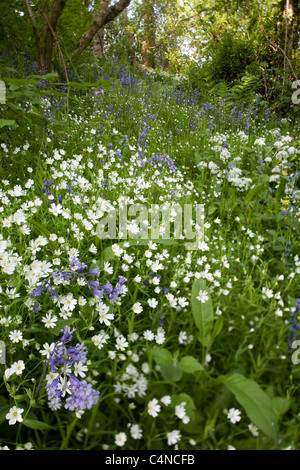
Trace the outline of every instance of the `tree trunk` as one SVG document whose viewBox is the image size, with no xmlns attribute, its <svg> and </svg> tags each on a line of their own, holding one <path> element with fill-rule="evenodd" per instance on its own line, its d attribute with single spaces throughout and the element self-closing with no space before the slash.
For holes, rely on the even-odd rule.
<svg viewBox="0 0 300 470">
<path fill-rule="evenodd" d="M 142 50 L 143 50 L 143 59 L 144 65 L 155 69 L 155 49 L 156 39 L 155 18 L 153 0 L 149 1 L 150 0 L 144 0 L 144 5 L 145 11 L 143 16 L 144 20 L 144 38 Z"/>
<path fill-rule="evenodd" d="M 101 28 L 96 34 L 94 40 L 94 54 L 97 56 L 103 56 L 104 54 L 104 28 Z M 98 21 L 97 20 L 102 13 L 108 8 L 108 0 L 100 0 L 99 9 L 95 10 L 95 11 L 93 15 L 94 21 Z"/>
<path fill-rule="evenodd" d="M 38 63 L 40 73 L 44 74 L 51 71 L 51 64 L 53 52 L 53 45 L 56 40 L 56 31 L 58 22 L 68 0 L 54 0 L 53 7 L 49 16 L 47 7 L 49 1 L 45 0 L 42 7 L 38 9 L 45 22 L 43 30 L 35 25 L 41 22 L 36 19 L 33 13 L 29 0 L 24 0 L 28 15 L 33 28 L 37 46 Z M 76 59 L 86 48 L 92 41 L 97 33 L 109 22 L 113 20 L 117 16 L 130 4 L 131 0 L 120 0 L 115 4 L 110 7 L 108 6 L 109 0 L 100 0 L 101 12 L 97 11 L 94 17 L 94 22 L 82 37 L 78 45 L 72 55 L 72 59 Z M 101 34 L 99 39 L 101 42 Z M 103 45 L 99 47 L 103 49 Z"/>
<path fill-rule="evenodd" d="M 133 45 L 134 40 L 134 36 L 133 33 L 128 30 L 128 17 L 126 9 L 124 11 L 124 30 L 125 42 L 127 50 L 129 61 L 131 65 L 134 65 L 136 61 L 135 52 Z"/>
<path fill-rule="evenodd" d="M 99 57 L 102 57 L 104 54 L 104 30 L 102 27 L 96 34 L 94 40 L 94 46 L 93 50 L 95 55 Z"/>
<path fill-rule="evenodd" d="M 298 50 L 299 32 L 299 5 L 297 0 L 285 0 L 284 5 L 282 5 L 282 18 L 280 35 L 282 39 L 284 56 L 283 63 L 283 67 L 285 73 L 288 69 L 288 60 L 292 60 L 294 51 Z M 286 77 L 284 72 L 284 83 Z"/>
<path fill-rule="evenodd" d="M 53 50 L 53 44 L 55 39 L 55 35 L 57 27 L 58 21 L 65 7 L 67 0 L 55 0 L 51 13 L 50 18 L 46 17 L 46 22 L 45 45 L 45 72 L 47 73 L 51 71 L 51 66 Z"/>
<path fill-rule="evenodd" d="M 65 7 L 67 0 L 56 0 L 54 1 L 50 16 L 49 16 L 47 8 L 47 1 L 38 9 L 41 16 L 39 22 L 34 15 L 29 0 L 24 0 L 29 18 L 32 24 L 37 46 L 37 56 L 39 71 L 41 74 L 45 74 L 51 71 L 51 66 L 53 50 L 53 45 L 55 38 L 55 34 L 57 27 L 58 21 Z M 43 29 L 35 25 L 41 22 L 44 18 L 45 24 Z"/>
<path fill-rule="evenodd" d="M 289 27 L 287 45 L 287 56 L 290 52 L 291 56 L 294 49 L 296 52 L 299 48 L 300 30 L 300 5 L 298 0 L 289 0 L 288 4 L 289 18 Z"/>
</svg>

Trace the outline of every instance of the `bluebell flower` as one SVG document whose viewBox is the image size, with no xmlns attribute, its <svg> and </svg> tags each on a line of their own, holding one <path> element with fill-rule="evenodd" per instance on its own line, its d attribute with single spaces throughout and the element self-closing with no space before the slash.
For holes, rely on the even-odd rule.
<svg viewBox="0 0 300 470">
<path fill-rule="evenodd" d="M 51 275 L 54 280 L 58 281 L 64 278 L 62 271 L 61 271 L 56 268 L 54 272 Z"/>
<path fill-rule="evenodd" d="M 109 293 L 108 294 L 112 292 L 113 288 L 110 282 L 108 280 L 107 283 L 102 287 L 102 291 L 105 293 Z"/>
<path fill-rule="evenodd" d="M 100 275 L 100 271 L 98 267 L 97 267 L 93 269 L 88 272 L 88 275 L 94 275 L 98 276 Z"/>
<path fill-rule="evenodd" d="M 98 287 L 99 287 L 99 281 L 90 281 L 89 283 L 89 287 L 90 285 L 92 289 L 94 289 Z"/>
<path fill-rule="evenodd" d="M 78 363 L 85 364 L 87 356 L 87 349 L 84 343 L 79 343 L 74 346 L 70 346 L 66 347 L 66 343 L 68 343 L 72 340 L 72 336 L 76 329 L 71 330 L 68 325 L 61 331 L 63 334 L 60 339 L 55 345 L 54 349 L 51 351 L 49 361 L 51 372 L 55 372 L 59 375 L 50 383 L 45 386 L 48 396 L 48 402 L 51 409 L 58 409 L 61 405 L 61 400 L 67 392 L 71 395 L 66 399 L 65 408 L 71 410 L 80 410 L 89 409 L 94 405 L 98 403 L 100 393 L 84 380 L 80 381 L 69 371 L 74 363 Z M 63 386 L 60 381 L 61 377 L 63 377 Z"/>
<path fill-rule="evenodd" d="M 119 280 L 118 285 L 120 285 L 124 284 L 127 280 L 124 276 L 119 276 Z"/>
<path fill-rule="evenodd" d="M 100 392 L 92 388 L 92 385 L 87 383 L 85 380 L 79 381 L 75 376 L 71 376 L 69 382 L 71 392 L 71 396 L 66 399 L 65 408 L 71 410 L 78 410 L 91 409 L 92 406 L 98 403 Z"/>
<path fill-rule="evenodd" d="M 63 332 L 63 336 L 60 339 L 61 342 L 64 343 L 65 343 L 71 340 L 72 338 L 72 334 L 76 331 L 75 327 L 72 331 L 69 326 L 65 326 L 63 330 L 60 331 Z"/>
<path fill-rule="evenodd" d="M 31 297 L 37 298 L 41 296 L 43 292 L 43 284 L 39 284 L 41 285 L 38 285 L 36 289 L 32 289 L 34 290 L 31 292 Z"/>
<path fill-rule="evenodd" d="M 81 343 L 79 345 L 79 343 L 74 346 L 72 346 L 68 347 L 66 352 L 71 363 L 80 362 L 83 364 L 86 362 L 87 350 L 87 349 L 83 342 Z"/>
<path fill-rule="evenodd" d="M 92 290 L 93 294 L 101 298 L 102 296 L 103 298 L 103 292 L 100 290 L 96 288 Z"/>
<path fill-rule="evenodd" d="M 62 393 L 62 391 L 58 389 L 59 381 L 59 379 L 54 379 L 51 383 L 46 385 L 45 389 L 47 389 L 49 406 L 54 409 L 58 407 L 60 404 Z"/>
<path fill-rule="evenodd" d="M 88 266 L 84 263 L 83 263 L 78 259 L 74 257 L 73 257 L 70 262 L 70 267 L 71 269 L 75 267 L 76 268 L 78 273 L 82 273 L 87 267 Z"/>
<path fill-rule="evenodd" d="M 51 288 L 50 291 L 51 300 L 52 300 L 57 297 L 58 297 L 58 296 L 53 288 Z"/>
</svg>

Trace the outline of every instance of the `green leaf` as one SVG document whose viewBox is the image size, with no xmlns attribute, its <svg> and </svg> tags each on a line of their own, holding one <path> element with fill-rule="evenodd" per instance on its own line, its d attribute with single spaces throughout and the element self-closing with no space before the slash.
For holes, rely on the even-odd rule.
<svg viewBox="0 0 300 470">
<path fill-rule="evenodd" d="M 201 154 L 197 151 L 196 151 L 194 155 L 195 159 L 195 162 L 197 166 L 202 160 L 203 159 Z"/>
<path fill-rule="evenodd" d="M 249 190 L 245 197 L 245 200 L 247 204 L 250 202 L 253 197 L 263 191 L 265 191 L 269 188 L 268 187 L 267 185 L 259 185 Z"/>
<path fill-rule="evenodd" d="M 210 341 L 210 338 L 213 326 L 213 320 L 214 314 L 212 301 L 207 289 L 205 281 L 202 279 L 195 279 L 193 283 L 192 289 L 191 302 L 192 312 L 195 323 L 200 333 L 199 336 L 199 340 L 203 347 L 207 347 Z M 204 303 L 197 299 L 200 291 L 206 291 L 208 296 L 208 300 Z"/>
<path fill-rule="evenodd" d="M 48 229 L 36 221 L 35 220 L 31 220 L 31 224 L 32 224 L 38 229 L 49 239 L 50 235 L 50 232 L 47 230 Z"/>
<path fill-rule="evenodd" d="M 170 382 L 178 382 L 182 377 L 182 372 L 181 368 L 180 368 L 177 360 L 173 359 L 173 360 L 170 364 L 161 366 L 161 374 L 165 381 Z"/>
<path fill-rule="evenodd" d="M 19 89 L 21 87 L 14 85 L 11 84 L 10 86 L 10 90 L 13 91 L 15 91 Z"/>
<path fill-rule="evenodd" d="M 214 213 L 217 209 L 217 207 L 212 205 L 210 205 L 207 210 L 208 210 L 208 214 L 210 215 Z"/>
<path fill-rule="evenodd" d="M 237 401 L 244 409 L 247 415 L 252 422 L 254 424 L 267 436 L 276 439 L 278 417 L 273 408 L 271 399 L 254 380 L 246 378 L 242 375 L 237 373 L 227 376 L 221 376 L 220 379 L 224 384 L 234 395 Z"/>
<path fill-rule="evenodd" d="M 71 87 L 82 90 L 87 90 L 88 88 L 86 84 L 84 84 L 77 82 L 70 82 L 69 81 L 68 86 Z"/>
<path fill-rule="evenodd" d="M 8 405 L 3 403 L 3 405 L 1 402 L 0 411 L 0 424 L 2 424 L 6 419 L 6 414 L 9 412 L 10 408 L 14 405 Z"/>
<path fill-rule="evenodd" d="M 161 366 L 170 364 L 172 360 L 172 355 L 167 349 L 163 348 L 155 347 L 152 352 L 153 353 L 153 357 L 157 364 L 161 365 Z"/>
<path fill-rule="evenodd" d="M 114 245 L 110 245 L 103 250 L 102 255 L 99 261 L 100 266 L 103 266 L 106 261 L 108 261 L 114 257 L 115 255 L 112 249 L 112 246 Z M 119 245 L 121 249 L 123 245 L 122 241 L 121 243 L 117 243 L 118 247 Z"/>
<path fill-rule="evenodd" d="M 193 420 L 195 417 L 196 406 L 191 396 L 185 393 L 181 393 L 177 395 L 175 395 L 175 394 L 171 396 L 171 403 L 174 407 L 181 404 L 185 403 L 184 407 L 185 407 L 187 415 Z"/>
<path fill-rule="evenodd" d="M 102 122 L 103 118 L 104 117 L 95 117 L 93 118 L 88 122 L 93 124 L 95 123 Z"/>
<path fill-rule="evenodd" d="M 285 413 L 286 413 L 289 408 L 290 404 L 289 400 L 283 397 L 276 397 L 272 398 L 272 406 L 274 411 L 278 417 L 279 418 Z"/>
<path fill-rule="evenodd" d="M 221 332 L 223 328 L 224 320 L 223 321 L 223 316 L 219 316 L 216 321 L 214 325 L 213 333 L 212 334 L 212 338 L 210 339 L 214 340 Z"/>
<path fill-rule="evenodd" d="M 58 73 L 54 72 L 43 75 L 29 75 L 28 78 L 31 78 L 41 80 L 54 80 L 58 78 Z"/>
<path fill-rule="evenodd" d="M 6 84 L 10 85 L 19 86 L 38 85 L 40 81 L 36 80 L 28 79 L 8 78 L 4 78 L 2 79 Z"/>
<path fill-rule="evenodd" d="M 26 394 L 18 394 L 20 395 L 15 395 L 14 397 L 14 401 L 15 400 L 18 402 L 25 400 L 26 400 L 27 396 Z"/>
<path fill-rule="evenodd" d="M 49 430 L 53 429 L 53 427 L 43 422 L 37 420 L 31 419 L 26 418 L 23 422 L 24 425 L 32 429 L 39 430 Z"/>
<path fill-rule="evenodd" d="M 98 80 L 98 82 L 90 84 L 92 86 L 96 88 L 102 88 L 104 89 L 111 88 L 112 84 L 115 80 L 116 79 L 111 79 L 107 80 Z"/>
<path fill-rule="evenodd" d="M 11 307 L 17 303 L 23 302 L 24 299 L 21 298 L 23 297 L 19 298 L 18 298 L 11 301 L 6 307 L 6 311 L 8 311 Z"/>
<path fill-rule="evenodd" d="M 12 120 L 2 119 L 0 119 L 0 128 L 2 128 L 6 126 L 13 127 L 17 126 L 16 125 L 16 121 Z"/>
<path fill-rule="evenodd" d="M 77 318 L 70 318 L 66 320 L 62 319 L 59 319 L 55 327 L 49 331 L 57 336 L 65 326 L 70 326 L 76 322 L 77 320 Z"/>
<path fill-rule="evenodd" d="M 179 365 L 183 372 L 192 373 L 204 370 L 204 368 L 198 360 L 192 356 L 184 356 L 180 361 Z"/>
<path fill-rule="evenodd" d="M 16 73 L 18 73 L 18 70 L 14 68 L 10 67 L 6 67 L 6 71 Z"/>
</svg>

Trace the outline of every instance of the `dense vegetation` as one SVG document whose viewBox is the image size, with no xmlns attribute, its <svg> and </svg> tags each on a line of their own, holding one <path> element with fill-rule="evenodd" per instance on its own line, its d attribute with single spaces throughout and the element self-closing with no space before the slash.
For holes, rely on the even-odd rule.
<svg viewBox="0 0 300 470">
<path fill-rule="evenodd" d="M 108 18 L 109 2 L 100 1 L 98 15 L 95 2 L 66 1 L 55 24 L 51 69 L 40 70 L 35 28 L 47 36 L 47 23 L 59 2 L 15 1 L 4 5 L 0 32 L 2 40 L 1 77 L 6 92 L 0 105 L 0 227 L 0 445 L 1 449 L 70 450 L 154 450 L 299 449 L 300 427 L 299 403 L 300 353 L 299 236 L 300 194 L 299 171 L 299 106 L 297 98 L 297 75 L 299 8 L 296 2 L 267 2 L 261 12 L 254 2 L 194 1 L 189 11 L 182 2 L 133 1 L 100 29 L 89 46 L 75 56 L 84 34 L 98 18 Z M 194 238 L 178 228 L 178 215 L 192 222 Z M 113 237 L 104 237 L 99 226 L 115 220 L 116 231 Z M 185 40 L 195 49 L 193 58 L 178 49 Z M 169 237 L 163 217 L 155 221 L 155 209 L 170 221 Z M 30 23 L 29 10 L 42 23 Z M 284 15 L 289 6 L 293 14 L 288 22 Z M 276 29 L 270 22 L 277 15 Z"/>
</svg>

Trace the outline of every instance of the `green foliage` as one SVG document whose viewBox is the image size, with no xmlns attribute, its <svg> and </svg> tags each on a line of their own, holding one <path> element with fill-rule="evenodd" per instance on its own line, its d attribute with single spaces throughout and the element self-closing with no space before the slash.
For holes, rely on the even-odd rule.
<svg viewBox="0 0 300 470">
<path fill-rule="evenodd" d="M 196 325 L 199 331 L 199 340 L 202 346 L 206 347 L 210 344 L 210 340 L 211 334 L 213 327 L 213 323 L 214 313 L 212 301 L 207 289 L 205 281 L 202 279 L 195 279 L 193 283 L 191 304 L 193 317 Z M 205 300 L 201 298 L 202 294 L 207 299 Z M 198 298 L 200 295 L 200 301 Z"/>
<path fill-rule="evenodd" d="M 267 124 L 260 102 L 257 110 L 237 107 L 246 94 L 223 81 L 214 88 L 215 101 L 210 102 L 178 79 L 168 80 L 167 75 L 144 72 L 111 60 L 101 76 L 87 69 L 87 78 L 60 85 L 61 91 L 49 101 L 58 84 L 56 75 L 46 75 L 47 87 L 39 90 L 40 77 L 34 74 L 27 78 L 14 77 L 5 79 L 12 100 L 28 95 L 45 118 L 44 99 L 50 104 L 49 135 L 36 145 L 39 127 L 24 114 L 11 115 L 19 127 L 3 128 L 2 160 L 13 164 L 12 169 L 1 176 L 10 180 L 3 187 L 13 204 L 3 204 L 3 218 L 8 224 L 20 205 L 25 209 L 30 232 L 24 235 L 16 222 L 2 229 L 8 233 L 25 266 L 31 266 L 35 240 L 44 238 L 49 242 L 33 256 L 36 261 L 49 260 L 64 272 L 68 267 L 70 250 L 76 248 L 91 270 L 96 264 L 100 269 L 99 282 L 110 280 L 113 286 L 125 267 L 125 260 L 115 255 L 115 241 L 100 239 L 84 225 L 75 233 L 76 224 L 86 223 L 93 207 L 123 198 L 124 194 L 134 200 L 138 190 L 151 201 L 170 201 L 171 194 L 185 202 L 205 204 L 205 239 L 209 248 L 187 252 L 183 240 L 162 239 L 150 240 L 158 246 L 151 248 L 148 239 L 120 239 L 116 242 L 125 255 L 133 255 L 133 263 L 128 257 L 128 289 L 121 304 L 109 304 L 109 313 L 115 317 L 108 325 L 100 322 L 91 291 L 83 281 L 55 285 L 56 293 L 70 292 L 84 304 L 63 319 L 48 290 L 40 301 L 41 312 L 27 306 L 31 298 L 24 268 L 9 278 L 8 290 L 14 287 L 21 296 L 11 300 L 5 286 L 1 293 L 1 300 L 12 323 L 6 326 L 2 320 L 1 333 L 6 341 L 11 330 L 21 328 L 28 344 L 17 343 L 7 350 L 8 365 L 21 358 L 26 363 L 26 374 L 10 376 L 2 385 L 0 399 L 1 440 L 11 446 L 29 441 L 37 448 L 98 449 L 105 445 L 115 449 L 114 436 L 119 432 L 127 433 L 126 449 L 168 449 L 166 434 L 176 429 L 181 433 L 180 450 L 193 448 L 222 450 L 231 445 L 238 449 L 276 449 L 289 445 L 298 446 L 297 403 L 289 377 L 295 380 L 298 374 L 289 363 L 286 341 L 289 327 L 286 320 L 297 297 L 296 280 L 288 274 L 297 268 L 286 266 L 286 242 L 291 241 L 295 255 L 294 241 L 299 227 L 294 219 L 281 214 L 288 197 L 297 208 L 296 181 L 280 174 L 272 182 L 273 169 L 282 164 L 294 174 L 297 170 L 297 152 L 289 154 L 285 164 L 276 143 L 280 138 L 285 149 L 297 148 L 296 129 L 272 116 Z M 83 342 L 89 350 L 88 377 L 101 392 L 99 403 L 78 418 L 64 408 L 54 411 L 48 409 L 45 386 L 49 367 L 39 350 L 56 341 L 65 325 L 76 329 L 76 341 Z M 169 154 L 177 164 L 175 174 L 159 159 L 133 167 L 146 128 L 148 157 Z M 14 403 L 24 410 L 24 421 L 9 427 L 6 416 Z M 148 250 L 163 264 L 158 285 L 149 265 Z M 134 389 L 124 385 L 130 378 L 137 377 L 136 385 L 148 383 L 145 395 L 130 397 Z M 24 198 L 12 197 L 13 184 L 31 185 L 31 177 L 35 182 Z M 127 339 L 128 347 L 114 356 L 117 330 Z M 141 440 L 130 438 L 128 423 L 139 424 L 144 432 Z M 64 215 L 53 216 L 51 198 L 61 197 Z M 43 314 L 55 309 L 57 318 L 53 327 L 44 327 Z M 108 342 L 98 349 L 91 338 L 98 333 L 108 334 Z M 159 413 L 155 418 L 149 415 L 147 405 L 158 399 Z M 241 418 L 239 423 L 229 422 L 228 411 L 237 407 Z M 54 183 L 48 200 L 41 189 L 50 178 Z M 256 98 L 255 80 L 243 84 Z M 140 301 L 143 310 L 135 315 L 132 305 Z M 154 296 L 158 301 L 157 308 L 150 308 L 148 300 Z M 40 200 L 42 204 L 32 211 L 30 201 Z M 262 293 L 266 286 L 273 291 L 270 299 Z M 250 434 L 249 424 L 257 427 L 258 436 Z M 275 313 L 283 301 L 285 309 L 280 316 Z M 29 149 L 18 149 L 24 140 L 28 141 Z M 261 155 L 265 166 L 263 170 L 257 167 Z M 64 238 L 67 243 L 52 239 L 54 234 Z M 159 340 L 159 328 L 163 329 L 166 338 Z M 146 171 L 148 179 L 139 185 L 140 179 Z M 236 93 L 234 107 L 231 102 L 233 89 Z M 172 295 L 184 306 L 174 305 Z M 254 142 L 263 136 L 267 144 Z M 76 440 L 85 428 L 84 440 Z M 231 178 L 235 170 L 241 170 L 237 177 Z M 259 65 L 252 73 L 263 72 Z M 23 124 L 24 136 L 17 132 Z M 139 337 L 128 340 L 134 332 Z M 103 80 L 104 73 L 113 79 Z M 8 275 L 1 272 L 5 283 Z M 29 182 L 27 166 L 31 166 Z M 61 94 L 65 99 L 60 108 Z"/>
<path fill-rule="evenodd" d="M 251 421 L 269 437 L 276 440 L 277 436 L 278 417 L 274 411 L 271 398 L 263 391 L 255 381 L 246 378 L 239 374 L 235 373 L 221 378 L 221 380 L 234 395 L 238 403 L 243 407 Z"/>
<path fill-rule="evenodd" d="M 293 331 L 291 320 L 298 299 L 299 167 L 299 142 L 297 128 L 289 117 L 297 117 L 297 106 L 291 107 L 291 73 L 282 71 L 256 33 L 258 25 L 253 3 L 220 0 L 197 1 L 179 6 L 174 2 L 155 2 L 161 21 L 157 28 L 159 41 L 163 41 L 170 30 L 170 41 L 156 46 L 157 71 L 127 65 L 122 17 L 106 28 L 109 57 L 96 58 L 87 50 L 80 63 L 70 65 L 68 83 L 60 59 L 54 62 L 56 72 L 41 77 L 23 56 L 17 59 L 23 66 L 14 68 L 9 57 L 3 57 L 3 79 L 7 89 L 7 102 L 0 107 L 1 160 L 0 313 L 0 334 L 7 347 L 5 365 L 0 364 L 3 380 L 0 385 L 0 444 L 15 448 L 30 443 L 36 449 L 117 449 L 116 435 L 123 432 L 127 437 L 121 448 L 128 450 L 170 449 L 169 438 L 179 433 L 178 450 L 272 449 L 299 448 L 298 368 L 288 347 Z M 114 241 L 99 238 L 98 221 L 125 200 L 129 202 L 202 204 L 205 209 L 204 241 L 194 250 L 187 250 L 185 240 L 124 238 L 118 235 Z M 76 328 L 73 339 L 88 347 L 86 380 L 101 393 L 98 403 L 83 412 L 50 408 L 45 386 L 51 379 L 47 354 L 65 327 Z M 59 27 L 65 59 L 79 36 L 89 21 L 88 3 L 75 1 L 64 12 Z M 120 276 L 127 276 L 126 289 L 116 304 L 92 291 L 98 285 L 115 286 Z M 188 30 L 192 46 L 199 40 L 198 53 L 207 59 L 203 64 L 181 54 L 178 47 Z M 138 22 L 138 7 L 128 19 L 128 31 L 134 35 L 133 48 L 143 24 Z M 6 416 L 14 405 L 22 409 L 23 421 L 10 425 Z M 87 264 L 83 274 L 69 267 L 74 256 Z M 24 360 L 23 373 L 9 375 L 9 367 Z M 8 4 L 3 13 L 21 26 L 22 17 L 15 18 Z M 65 310 L 67 293 L 77 302 L 73 310 Z M 233 409 L 240 414 L 240 422 L 229 421 L 228 412 Z M 271 19 L 264 18 L 265 27 L 274 17 L 269 1 L 265 2 Z M 166 72 L 166 64 L 175 72 L 185 72 L 189 79 Z M 15 343 L 10 335 L 17 329 L 24 338 Z M 76 5 L 81 14 L 76 34 L 71 33 L 76 24 Z M 66 363 L 60 372 L 62 381 L 69 376 Z M 131 435 L 135 425 L 141 426 L 142 436 Z M 33 292 L 39 284 L 46 288 L 40 296 Z M 148 413 L 151 400 L 158 413 Z M 97 266 L 100 275 L 87 274 Z M 45 316 L 56 315 L 51 325 Z M 140 313 L 132 306 L 139 301 Z M 144 222 L 151 223 L 150 211 Z M 155 308 L 149 299 L 158 300 Z M 117 50 L 121 58 L 112 57 Z"/>
<path fill-rule="evenodd" d="M 236 80 L 242 77 L 246 69 L 246 67 L 252 63 L 255 57 L 255 52 L 253 43 L 248 39 L 238 36 L 233 35 L 232 33 L 226 32 L 221 39 L 216 42 L 211 52 L 212 57 L 204 67 L 207 71 L 208 76 L 216 81 L 224 80 L 226 83 L 231 84 Z"/>
</svg>

